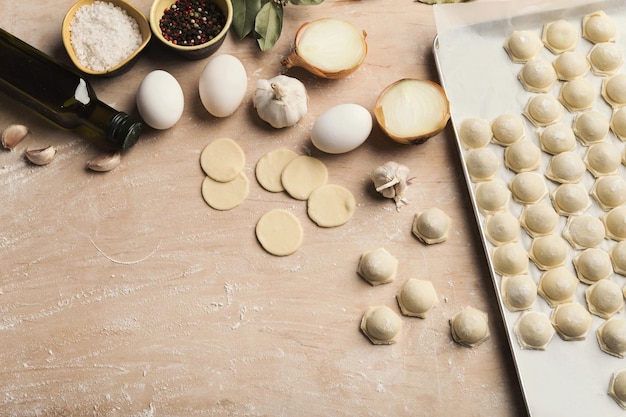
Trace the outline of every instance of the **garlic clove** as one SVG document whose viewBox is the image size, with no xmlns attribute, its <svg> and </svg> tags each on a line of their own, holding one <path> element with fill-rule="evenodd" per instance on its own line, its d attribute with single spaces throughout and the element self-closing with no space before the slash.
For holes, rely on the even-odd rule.
<svg viewBox="0 0 626 417">
<path fill-rule="evenodd" d="M 323 78 L 334 79 L 345 77 L 358 69 L 366 57 L 368 48 L 366 41 L 366 33 L 360 30 L 350 22 L 336 18 L 321 18 L 301 25 L 295 35 L 294 47 L 291 53 L 281 61 L 286 68 L 301 67 L 315 75 Z"/>
<path fill-rule="evenodd" d="M 47 146 L 48 147 L 34 149 L 30 148 L 25 151 L 25 157 L 32 163 L 36 165 L 47 165 L 53 160 L 56 155 L 57 151 L 55 147 L 51 145 Z"/>
<path fill-rule="evenodd" d="M 7 149 L 12 150 L 24 139 L 29 132 L 28 128 L 26 126 L 18 124 L 13 124 L 4 129 L 1 139 L 3 147 Z"/>
<path fill-rule="evenodd" d="M 409 168 L 404 165 L 390 161 L 380 166 L 371 172 L 370 177 L 373 182 L 375 188 L 383 197 L 393 199 L 396 204 L 397 210 L 403 205 L 408 204 L 408 200 L 404 196 L 410 182 L 409 176 Z"/>
<path fill-rule="evenodd" d="M 112 170 L 119 166 L 121 162 L 121 153 L 118 151 L 112 151 L 110 152 L 106 152 L 99 155 L 87 162 L 87 168 L 93 171 L 100 172 L 107 172 Z"/>
</svg>

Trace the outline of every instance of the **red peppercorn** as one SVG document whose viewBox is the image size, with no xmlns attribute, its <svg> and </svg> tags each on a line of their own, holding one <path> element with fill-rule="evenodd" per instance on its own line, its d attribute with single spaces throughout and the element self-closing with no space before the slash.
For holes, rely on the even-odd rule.
<svg viewBox="0 0 626 417">
<path fill-rule="evenodd" d="M 177 45 L 187 46 L 196 45 L 208 42 L 220 33 L 224 27 L 226 21 L 226 17 L 224 13 L 215 3 L 202 0 L 177 0 L 171 7 L 164 10 L 164 14 L 159 23 L 161 31 L 165 39 Z M 184 29 L 172 31 L 172 29 L 179 27 Z"/>
</svg>

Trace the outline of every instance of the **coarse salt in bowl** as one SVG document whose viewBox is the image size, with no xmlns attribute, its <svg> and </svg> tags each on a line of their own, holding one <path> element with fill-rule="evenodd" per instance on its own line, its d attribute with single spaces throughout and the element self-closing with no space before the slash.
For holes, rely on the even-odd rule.
<svg viewBox="0 0 626 417">
<path fill-rule="evenodd" d="M 158 0 L 154 0 L 151 6 L 149 17 L 150 26 L 155 37 L 160 43 L 184 57 L 190 59 L 201 59 L 210 56 L 218 50 L 224 41 L 232 23 L 233 15 L 233 8 L 231 0 L 203 0 L 207 7 L 211 4 L 218 7 L 223 14 L 223 24 L 219 33 L 213 34 L 211 38 L 206 41 L 202 40 L 201 43 L 190 45 L 182 45 L 178 43 L 178 39 L 166 39 L 161 28 L 161 21 L 166 13 L 166 10 L 170 10 L 174 5 L 181 2 L 188 3 L 199 3 L 199 0 Z"/>
<path fill-rule="evenodd" d="M 147 19 L 139 10 L 124 0 L 80 0 L 69 9 L 65 16 L 62 27 L 62 37 L 65 48 L 72 62 L 81 72 L 91 75 L 113 76 L 121 74 L 130 68 L 136 61 L 140 52 L 144 49 L 150 40 L 152 35 Z"/>
</svg>

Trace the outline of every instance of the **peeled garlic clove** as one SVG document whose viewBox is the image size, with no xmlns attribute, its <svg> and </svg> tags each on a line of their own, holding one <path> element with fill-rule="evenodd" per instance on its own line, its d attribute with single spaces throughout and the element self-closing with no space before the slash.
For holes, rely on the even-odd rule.
<svg viewBox="0 0 626 417">
<path fill-rule="evenodd" d="M 121 153 L 117 151 L 112 151 L 110 152 L 106 152 L 99 155 L 87 162 L 87 168 L 93 171 L 100 172 L 107 172 L 112 170 L 119 166 L 121 162 Z"/>
<path fill-rule="evenodd" d="M 365 39 L 367 34 L 346 20 L 335 18 L 322 18 L 302 24 L 295 35 L 294 48 L 290 54 L 283 59 L 282 63 L 286 68 L 301 67 L 315 75 L 323 78 L 334 79 L 345 77 L 358 69 L 366 57 L 368 48 Z"/>
<path fill-rule="evenodd" d="M 450 117 L 450 105 L 444 90 L 440 85 L 432 81 L 406 78 L 397 81 L 385 88 L 378 98 L 374 110 L 375 117 L 382 130 L 394 141 L 405 144 L 420 144 L 444 129 Z"/>
<path fill-rule="evenodd" d="M 276 128 L 281 128 L 295 125 L 307 113 L 308 107 L 308 96 L 304 84 L 297 79 L 284 75 L 280 75 L 268 80 L 263 79 L 258 80 L 253 98 L 253 104 L 260 118 Z"/>
<path fill-rule="evenodd" d="M 29 132 L 28 128 L 26 126 L 18 124 L 14 124 L 7 127 L 2 133 L 1 141 L 4 148 L 12 150 L 16 146 L 22 141 Z"/>
<path fill-rule="evenodd" d="M 56 148 L 51 145 L 43 148 L 33 149 L 28 148 L 25 152 L 26 158 L 32 163 L 36 165 L 46 165 L 50 163 L 54 158 L 57 152 Z"/>
</svg>

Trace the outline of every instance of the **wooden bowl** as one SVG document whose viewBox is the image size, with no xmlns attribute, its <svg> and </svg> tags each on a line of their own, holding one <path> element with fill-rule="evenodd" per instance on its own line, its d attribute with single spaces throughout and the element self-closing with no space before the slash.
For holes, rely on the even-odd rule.
<svg viewBox="0 0 626 417">
<path fill-rule="evenodd" d="M 104 0 L 126 11 L 126 13 L 137 21 L 142 38 L 142 43 L 131 55 L 118 64 L 104 71 L 95 71 L 81 64 L 71 43 L 70 36 L 70 24 L 76 13 L 80 7 L 90 5 L 98 0 L 80 0 L 68 10 L 63 21 L 62 28 L 62 37 L 65 48 L 73 64 L 82 72 L 89 75 L 106 76 L 113 76 L 118 75 L 128 70 L 136 61 L 140 53 L 146 46 L 149 42 L 152 36 L 149 24 L 145 16 L 139 10 L 129 3 L 123 0 Z"/>
<path fill-rule="evenodd" d="M 231 0 L 209 0 L 221 9 L 226 18 L 225 25 L 219 34 L 209 41 L 198 45 L 190 46 L 185 46 L 177 45 L 165 39 L 161 32 L 159 23 L 164 14 L 165 10 L 174 4 L 176 0 L 154 0 L 151 6 L 149 16 L 149 21 L 154 37 L 167 48 L 174 51 L 184 57 L 190 59 L 201 59 L 210 56 L 218 50 L 224 41 L 232 23 L 233 15 L 233 8 Z"/>
</svg>

